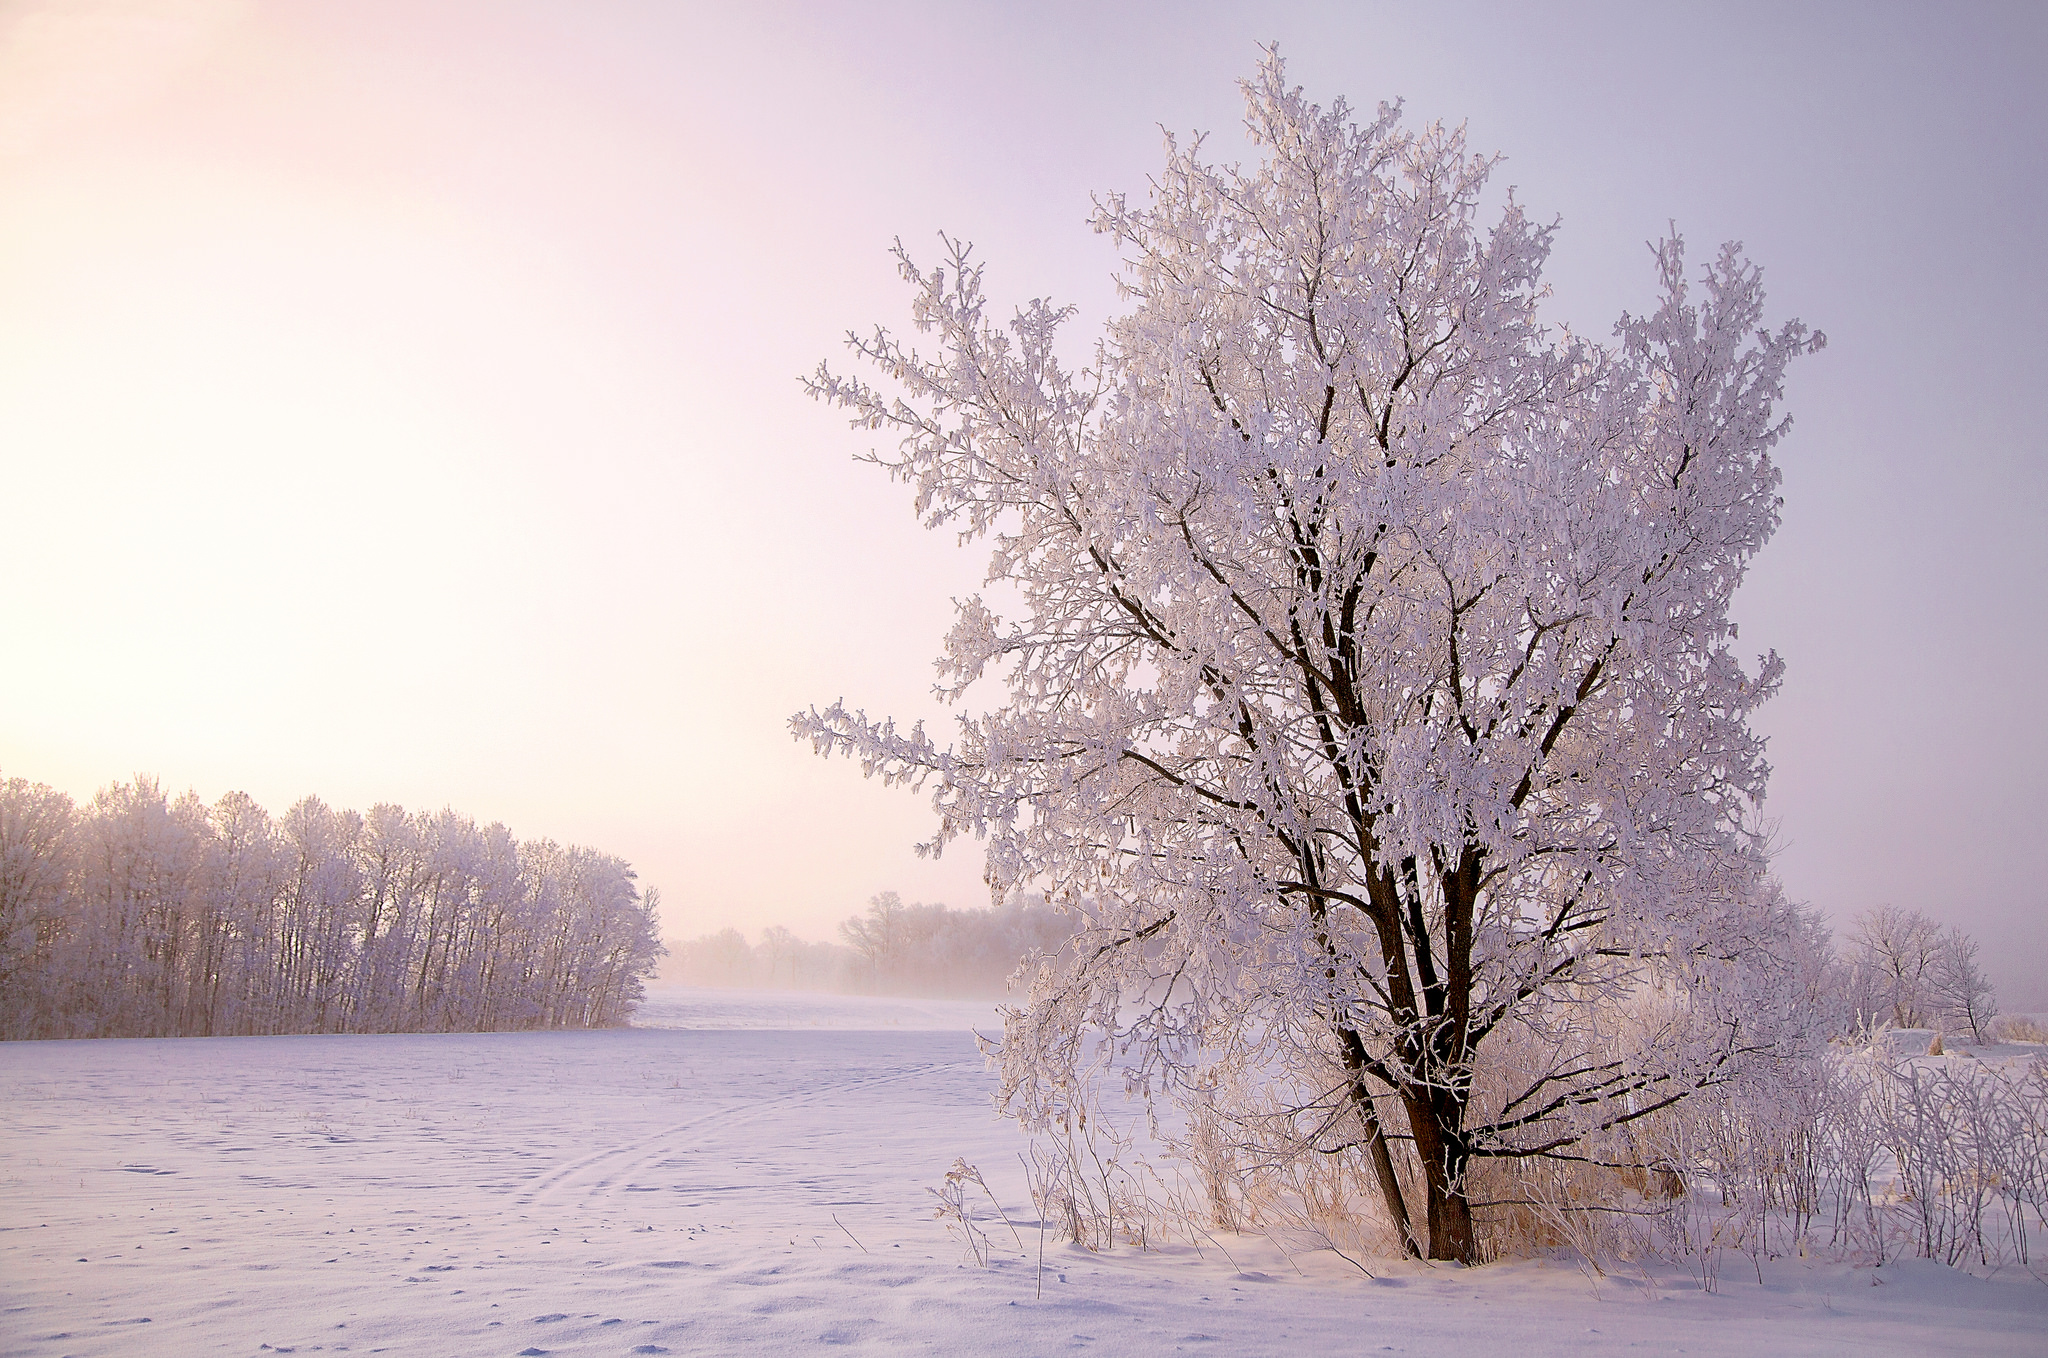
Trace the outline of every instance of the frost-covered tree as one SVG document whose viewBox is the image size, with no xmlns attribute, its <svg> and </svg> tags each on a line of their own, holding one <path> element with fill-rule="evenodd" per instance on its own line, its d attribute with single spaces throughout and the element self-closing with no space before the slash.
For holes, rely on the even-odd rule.
<svg viewBox="0 0 2048 1358">
<path fill-rule="evenodd" d="M 0 781 L 0 992 L 9 997 L 4 1014 L 0 1014 L 0 1037 L 41 1036 L 53 1005 L 51 959 L 62 932 L 66 894 L 69 844 L 75 828 L 76 810 L 69 796 L 17 777 Z"/>
<path fill-rule="evenodd" d="M 1852 923 L 1848 940 L 1853 1004 L 1858 1025 L 1886 1024 L 1906 1028 L 1938 1026 L 1969 1032 L 1978 1042 L 1984 1041 L 1984 1027 L 1996 1013 L 1993 988 L 1978 966 L 1978 943 L 1958 925 L 1945 928 L 1925 912 L 1884 905 L 1862 912 Z"/>
<path fill-rule="evenodd" d="M 151 779 L 139 776 L 133 784 L 114 784 L 98 793 L 80 824 L 73 865 L 70 936 L 54 955 L 66 1010 L 88 1032 L 150 1037 L 173 1035 L 191 1000 L 191 961 L 195 903 L 204 895 L 206 862 L 206 809 L 190 793 L 173 803 Z"/>
<path fill-rule="evenodd" d="M 964 245 L 927 272 L 897 247 L 919 337 L 915 346 L 880 328 L 849 343 L 882 385 L 820 366 L 809 390 L 899 442 L 876 458 L 910 486 L 926 524 L 993 538 L 991 578 L 1015 589 L 1022 615 L 1005 621 L 980 597 L 962 602 L 939 667 L 949 699 L 987 675 L 1007 692 L 992 712 L 961 716 L 951 748 L 837 704 L 793 719 L 798 735 L 934 795 L 937 850 L 963 834 L 988 837 L 988 879 L 998 892 L 1041 890 L 1081 917 L 1081 935 L 1008 1017 L 999 1057 L 1006 1108 L 1033 1124 L 1062 1116 L 1100 1059 L 1141 1088 L 1198 1098 L 1226 1068 L 1301 1092 L 1312 1150 L 1363 1156 L 1408 1239 L 1438 1258 L 1476 1257 L 1467 1171 L 1474 1158 L 1554 1155 L 1724 1078 L 1777 1044 L 1793 915 L 1766 889 L 1759 848 L 1745 827 L 1768 770 L 1747 718 L 1778 682 L 1780 662 L 1738 663 L 1728 599 L 1777 523 L 1776 404 L 1786 363 L 1823 341 L 1798 323 L 1765 330 L 1760 276 L 1733 245 L 1693 271 L 1675 234 L 1654 248 L 1659 300 L 1603 344 L 1545 326 L 1538 313 L 1551 234 L 1509 196 L 1480 223 L 1492 159 L 1469 155 L 1461 132 L 1308 104 L 1272 55 L 1245 89 L 1256 163 L 1222 168 L 1173 140 L 1147 205 L 1105 198 L 1093 222 L 1124 249 L 1124 313 L 1078 372 L 1057 355 L 1069 309 L 1038 299 L 999 324 Z"/>
<path fill-rule="evenodd" d="M 1859 1018 L 1865 1025 L 1886 1023 L 1903 1028 L 1931 1027 L 1937 1017 L 1931 982 L 1942 950 L 1941 926 L 1924 912 L 1885 905 L 1862 912 L 1853 922 L 1848 942 L 1854 972 Z"/>
<path fill-rule="evenodd" d="M 1941 946 L 1928 979 L 1934 1004 L 1946 1025 L 1958 1031 L 1968 1031 L 1975 1042 L 1986 1041 L 1985 1028 L 1997 1014 L 1994 988 L 1977 963 L 1979 945 L 1961 926 L 1951 926 L 1942 933 Z"/>
</svg>

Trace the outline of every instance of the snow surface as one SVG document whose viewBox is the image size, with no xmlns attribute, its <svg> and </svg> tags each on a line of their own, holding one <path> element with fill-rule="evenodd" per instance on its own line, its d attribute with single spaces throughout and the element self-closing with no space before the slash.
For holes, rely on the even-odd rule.
<svg viewBox="0 0 2048 1358">
<path fill-rule="evenodd" d="M 1093 1254 L 1046 1240 L 1042 1280 L 1015 1130 L 990 1115 L 987 1076 L 965 1029 L 993 1018 L 988 1005 L 678 990 L 654 992 L 641 1029 L 577 1033 L 65 1041 L 0 1046 L 0 1352 L 17 1355 L 347 1353 L 533 1355 L 818 1351 L 1045 1353 L 1574 1353 L 2048 1353 L 2048 1286 L 2011 1274 L 1985 1279 L 1914 1261 L 1875 1270 L 1777 1260 L 1758 1284 L 1746 1258 L 1728 1259 L 1716 1294 L 1702 1294 L 1677 1270 L 1592 1282 L 1568 1263 L 1540 1259 L 1470 1271 L 1373 1262 L 1374 1280 L 1329 1253 L 1286 1254 L 1264 1238 L 1227 1237 L 1215 1248 Z M 997 1223 L 994 1266 L 979 1270 L 933 1217 L 928 1192 L 957 1154 L 979 1164 L 1022 1232 L 1021 1249 Z"/>
</svg>

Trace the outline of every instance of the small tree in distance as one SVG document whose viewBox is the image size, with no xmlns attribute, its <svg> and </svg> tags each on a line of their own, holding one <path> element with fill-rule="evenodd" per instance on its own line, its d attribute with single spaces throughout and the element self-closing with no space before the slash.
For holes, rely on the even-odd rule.
<svg viewBox="0 0 2048 1358">
<path fill-rule="evenodd" d="M 1978 943 L 1959 926 L 1944 927 L 1922 911 L 1883 905 L 1862 912 L 1853 920 L 1848 939 L 1852 1003 L 1858 1025 L 1887 1024 L 1904 1029 L 1943 1025 L 1954 1031 L 1967 1030 L 1977 1042 L 1985 1041 L 1985 1026 L 1996 1013 L 1994 990 L 1977 963 Z"/>
<path fill-rule="evenodd" d="M 1986 1027 L 1997 1014 L 1995 989 L 1977 964 L 1978 943 L 1959 926 L 1952 926 L 1943 932 L 1942 949 L 1931 979 L 1936 1005 L 1947 1021 L 1958 1030 L 1967 1030 L 1975 1042 L 1986 1041 Z"/>
<path fill-rule="evenodd" d="M 1858 975 L 1859 1008 L 1869 1011 L 1861 1021 L 1887 1023 L 1904 1029 L 1930 1026 L 1935 1020 L 1932 979 L 1942 948 L 1940 925 L 1921 912 L 1885 905 L 1863 912 L 1853 923 L 1850 940 L 1852 960 Z"/>
<path fill-rule="evenodd" d="M 795 732 L 891 781 L 930 787 L 940 822 L 930 852 L 967 833 L 989 838 L 988 879 L 998 892 L 1042 891 L 1080 917 L 1080 934 L 1008 1016 L 999 1056 L 1004 1106 L 1031 1126 L 1057 1120 L 1084 1095 L 1091 1061 L 1120 1065 L 1133 1087 L 1201 1100 L 1227 1070 L 1288 1090 L 1310 1152 L 1363 1157 L 1408 1248 L 1442 1259 L 1477 1259 L 1468 1172 L 1477 1158 L 1554 1156 L 1738 1074 L 1787 1040 L 1789 910 L 1770 889 L 1747 822 L 1768 770 L 1747 718 L 1778 682 L 1776 657 L 1747 672 L 1733 655 L 1728 599 L 1777 522 L 1774 414 L 1786 363 L 1824 341 L 1796 323 L 1765 331 L 1759 275 L 1733 245 L 1691 274 L 1676 234 L 1654 248 L 1660 301 L 1602 345 L 1538 323 L 1551 232 L 1510 199 L 1489 230 L 1477 221 L 1492 160 L 1467 154 L 1461 132 L 1309 104 L 1271 53 L 1245 91 L 1257 165 L 1220 169 L 1174 141 L 1146 208 L 1110 195 L 1093 221 L 1124 248 L 1128 313 L 1109 325 L 1090 368 L 1071 372 L 1054 355 L 1069 310 L 1038 299 L 996 325 L 966 246 L 928 272 L 896 250 L 925 349 L 881 331 L 849 341 L 889 389 L 820 367 L 808 389 L 901 442 L 877 459 L 914 488 L 926 523 L 994 537 L 990 577 L 1016 586 L 1025 615 L 1006 622 L 976 597 L 963 602 L 939 667 L 950 699 L 987 674 L 1008 687 L 996 711 L 961 718 L 952 749 L 837 705 L 793 718 Z"/>
</svg>

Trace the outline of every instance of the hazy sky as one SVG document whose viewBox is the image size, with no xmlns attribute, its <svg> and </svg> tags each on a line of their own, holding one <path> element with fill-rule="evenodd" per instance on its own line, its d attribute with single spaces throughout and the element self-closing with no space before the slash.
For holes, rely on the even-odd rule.
<svg viewBox="0 0 2048 1358">
<path fill-rule="evenodd" d="M 986 900 L 974 851 L 916 860 L 929 812 L 788 738 L 790 712 L 837 698 L 898 717 L 939 716 L 928 689 L 951 598 L 979 584 L 980 558 L 916 527 L 906 492 L 852 458 L 870 445 L 796 384 L 853 327 L 907 316 L 885 249 L 896 235 L 928 257 L 942 229 L 978 242 L 997 299 L 1065 298 L 1093 325 L 1114 305 L 1111 249 L 1084 227 L 1091 190 L 1142 191 L 1166 128 L 1210 131 L 1219 156 L 1240 147 L 1238 79 L 1274 39 L 1315 98 L 1407 99 L 1411 118 L 1461 120 L 1536 213 L 1560 216 L 1552 315 L 1597 335 L 1653 297 L 1647 241 L 1675 219 L 1697 256 L 1733 236 L 1764 266 L 1773 312 L 1825 328 L 1831 346 L 1792 372 L 1782 528 L 1737 600 L 1745 650 L 1779 649 L 1791 673 L 1767 715 L 1787 887 L 1842 919 L 1880 901 L 1921 908 L 1978 933 L 2007 1007 L 2048 1008 L 2048 725 L 2041 692 L 2048 655 L 2048 254 L 2048 11 L 2038 6 L 744 5 L 12 0 L 0 14 L 0 770 L 79 795 L 141 770 L 210 800 L 239 787 L 278 811 L 300 796 L 458 810 L 624 855 L 662 892 L 671 935 L 782 922 L 816 938 L 880 889 L 970 906 Z"/>
</svg>

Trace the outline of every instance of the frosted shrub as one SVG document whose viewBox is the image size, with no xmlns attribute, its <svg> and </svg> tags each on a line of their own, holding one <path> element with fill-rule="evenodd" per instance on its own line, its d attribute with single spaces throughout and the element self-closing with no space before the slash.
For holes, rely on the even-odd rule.
<svg viewBox="0 0 2048 1358">
<path fill-rule="evenodd" d="M 1960 1058 L 1896 1058 L 1874 1043 L 1782 1064 L 1766 1078 L 1740 1081 L 1584 1144 L 1572 1161 L 1526 1160 L 1480 1168 L 1472 1187 L 1493 1257 L 1561 1244 L 1595 1260 L 1660 1256 L 1688 1267 L 1704 1289 L 1714 1289 L 1726 1254 L 1743 1254 L 1760 1273 L 1765 1258 L 1793 1254 L 1880 1263 L 1906 1254 L 1956 1264 L 2032 1266 L 2032 1241 L 2048 1221 L 2048 1061 L 2015 1065 Z"/>
<path fill-rule="evenodd" d="M 2044 1125 L 2048 1123 L 2048 1071 L 2038 1058 L 2017 1072 L 1986 1062 L 1893 1062 L 1872 1053 L 1868 1058 L 1875 1097 L 1868 1105 L 1896 1171 L 1885 1204 L 1915 1255 L 1951 1263 L 2029 1262 L 2028 1232 L 2042 1226 Z"/>
<path fill-rule="evenodd" d="M 1344 1090 L 1340 1064 L 1332 1059 L 1322 1070 L 1322 1079 L 1295 1086 L 1273 1071 L 1217 1071 L 1191 1107 L 1185 1135 L 1168 1139 L 1170 1153 L 1193 1175 L 1193 1193 L 1184 1186 L 1172 1199 L 1185 1216 L 1220 1230 L 1264 1234 L 1287 1250 L 1329 1249 L 1343 1257 L 1412 1253 L 1402 1226 L 1389 1217 L 1382 1194 L 1363 1158 L 1354 1153 L 1368 1135 L 1367 1127 Z M 1420 1192 L 1420 1176 L 1411 1169 L 1399 1181 L 1405 1193 Z"/>
<path fill-rule="evenodd" d="M 1119 1242 L 1145 1249 L 1160 1229 L 1165 1215 L 1149 1189 L 1150 1168 L 1135 1154 L 1135 1136 L 1080 1105 L 1070 1109 L 1029 1142 L 1025 1167 L 1030 1191 L 1042 1223 L 1056 1229 L 1059 1238 L 1095 1251 L 1112 1251 Z"/>
<path fill-rule="evenodd" d="M 1779 1080 L 1731 1088 L 1723 1097 L 1691 1103 L 1651 1129 L 1667 1153 L 1691 1166 L 1696 1191 L 1674 1206 L 1662 1229 L 1667 1253 L 1702 1258 L 1716 1250 L 1738 1249 L 1756 1259 L 1793 1252 L 1879 1263 L 1905 1254 L 1953 1263 L 2030 1265 L 2030 1234 L 2042 1228 L 2048 1154 L 2048 1067 L 2038 1060 L 2018 1067 L 1964 1058 L 1896 1058 L 1875 1042 L 1787 1068 Z"/>
<path fill-rule="evenodd" d="M 980 1199 L 985 1198 L 1019 1245 L 1021 1240 L 978 1169 L 957 1156 L 939 1185 L 927 1189 L 937 1200 L 934 1217 L 945 1222 L 949 1231 L 958 1235 L 979 1267 L 988 1267 L 991 1251 L 989 1236 L 978 1217 Z"/>
<path fill-rule="evenodd" d="M 1472 1203 L 1479 1262 L 1566 1248 L 1596 1273 L 1611 1263 L 1661 1259 L 1684 1268 L 1704 1290 L 1715 1290 L 1731 1257 L 1761 1278 L 1765 1260 L 1790 1254 L 1878 1264 L 1907 1255 L 1955 1264 L 2032 1266 L 2033 1242 L 2048 1226 L 2048 1058 L 2019 1063 L 1893 1055 L 1877 1040 L 1790 1058 L 1634 1119 L 1588 1133 L 1548 1155 L 1485 1158 L 1470 1166 L 1463 1188 Z M 1230 1232 L 1268 1236 L 1288 1252 L 1327 1249 L 1347 1259 L 1405 1253 L 1403 1231 L 1355 1149 L 1365 1130 L 1332 1059 L 1319 1080 L 1291 1081 L 1266 1068 L 1212 1067 L 1180 1128 L 1153 1129 L 1165 1153 L 1159 1166 L 1135 1155 L 1136 1134 L 1116 1131 L 1099 1113 L 1065 1112 L 1036 1139 L 1030 1163 L 1034 1198 L 1059 1234 L 1094 1249 L 1173 1238 L 1203 1246 Z M 1522 1087 L 1516 1060 L 1543 1061 L 1542 1043 L 1527 1036 L 1497 1046 L 1475 1080 L 1474 1105 L 1495 1116 L 1504 1091 Z M 1415 1169 L 1397 1161 L 1404 1189 Z"/>
</svg>

